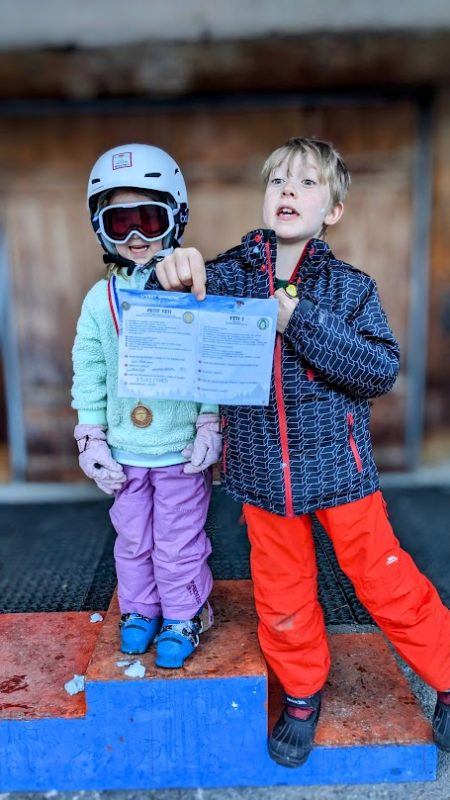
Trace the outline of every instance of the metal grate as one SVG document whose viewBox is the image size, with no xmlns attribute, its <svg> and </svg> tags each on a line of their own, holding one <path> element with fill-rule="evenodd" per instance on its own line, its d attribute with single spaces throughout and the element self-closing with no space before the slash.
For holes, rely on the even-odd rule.
<svg viewBox="0 0 450 800">
<path fill-rule="evenodd" d="M 107 610 L 116 583 L 113 550 L 115 535 L 107 513 L 112 502 L 108 500 L 22 505 L 0 505 L 0 612 Z M 394 528 L 401 541 L 416 559 L 419 566 L 436 584 L 445 602 L 450 596 L 448 569 L 450 549 L 447 527 L 450 493 L 448 489 L 423 489 L 386 491 Z M 240 521 L 241 507 L 226 496 L 220 488 L 214 487 L 207 525 L 213 548 L 210 563 L 215 579 L 250 579 L 249 548 L 245 525 Z M 372 624 L 371 617 L 358 600 L 351 583 L 340 569 L 334 554 L 333 546 L 316 519 L 314 528 L 319 576 L 319 595 L 327 624 Z M 433 537 L 426 535 L 430 528 L 432 518 Z"/>
<path fill-rule="evenodd" d="M 114 587 L 115 577 L 108 569 L 107 563 L 112 560 L 114 534 L 108 515 L 109 503 L 95 502 L 35 504 L 21 506 L 11 505 L 0 505 L 0 611 L 5 612 L 55 611 L 106 609 Z"/>
<path fill-rule="evenodd" d="M 113 549 L 115 536 L 108 514 L 111 501 L 39 504 L 19 506 L 5 505 L 0 507 L 0 610 L 7 613 L 46 611 L 107 610 L 116 582 Z M 219 489 L 215 488 L 207 521 L 207 530 L 212 542 L 211 568 L 216 579 L 250 579 L 249 546 L 245 525 L 240 519 L 242 507 L 230 499 Z M 350 623 L 371 621 L 357 600 L 350 583 L 341 572 L 336 562 L 331 544 L 320 527 L 315 525 L 319 575 L 319 594 L 327 623 Z"/>
<path fill-rule="evenodd" d="M 215 579 L 250 579 L 249 553 L 250 549 L 245 526 L 241 521 L 241 506 L 234 502 L 218 489 L 213 495 L 208 517 L 207 530 L 212 542 L 213 551 L 209 560 Z M 351 583 L 341 570 L 335 557 L 332 543 L 319 523 L 314 518 L 313 531 L 315 540 L 318 569 L 318 587 L 319 597 L 324 613 L 326 624 L 373 624 L 373 620 L 357 598 Z"/>
</svg>

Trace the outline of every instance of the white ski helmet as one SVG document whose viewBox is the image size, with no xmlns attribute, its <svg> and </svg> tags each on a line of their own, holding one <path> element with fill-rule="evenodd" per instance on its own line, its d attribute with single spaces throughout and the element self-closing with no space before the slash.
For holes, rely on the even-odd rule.
<svg viewBox="0 0 450 800">
<path fill-rule="evenodd" d="M 164 248 L 178 244 L 188 220 L 189 211 L 186 185 L 180 169 L 174 159 L 166 151 L 154 146 L 134 143 L 115 147 L 102 154 L 92 168 L 88 181 L 87 200 L 90 215 L 94 230 L 106 252 L 115 252 L 115 247 L 103 239 L 98 224 L 99 201 L 102 195 L 117 188 L 131 188 L 159 192 L 169 197 L 170 205 L 173 206 L 174 227 L 164 242 Z"/>
</svg>

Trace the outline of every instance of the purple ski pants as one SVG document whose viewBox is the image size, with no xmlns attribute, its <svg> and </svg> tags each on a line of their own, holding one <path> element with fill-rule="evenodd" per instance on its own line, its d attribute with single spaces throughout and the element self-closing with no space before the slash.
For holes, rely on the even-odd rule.
<svg viewBox="0 0 450 800">
<path fill-rule="evenodd" d="M 109 514 L 117 535 L 114 551 L 118 583 L 118 594 L 121 613 L 136 612 L 149 617 L 162 616 L 169 619 L 186 620 L 192 618 L 207 599 L 211 591 L 213 580 L 207 561 L 212 548 L 204 529 L 211 493 L 211 470 L 189 476 L 183 472 L 183 464 L 158 468 L 146 468 L 123 465 L 128 481 L 117 493 Z"/>
</svg>

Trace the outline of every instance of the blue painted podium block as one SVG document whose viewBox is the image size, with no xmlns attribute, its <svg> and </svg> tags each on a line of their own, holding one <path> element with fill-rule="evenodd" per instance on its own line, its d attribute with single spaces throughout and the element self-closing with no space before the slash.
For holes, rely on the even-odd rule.
<svg viewBox="0 0 450 800">
<path fill-rule="evenodd" d="M 434 779 L 436 771 L 436 750 L 433 745 L 336 747 L 317 747 L 302 769 L 292 770 L 277 766 L 266 754 L 267 726 L 266 706 L 267 684 L 263 679 L 237 678 L 205 680 L 136 682 L 131 684 L 111 683 L 88 690 L 88 718 L 76 720 L 41 720 L 30 723 L 13 721 L 2 731 L 1 742 L 0 786 L 2 790 L 21 791 L 179 788 L 393 782 Z"/>
<path fill-rule="evenodd" d="M 155 668 L 153 652 L 139 658 L 147 669 L 144 679 L 126 678 L 118 649 L 117 608 L 111 607 L 86 672 L 86 714 L 74 718 L 4 719 L 0 720 L 0 791 L 56 791 L 293 785 L 426 781 L 436 779 L 437 757 L 428 725 L 398 671 L 402 696 L 406 696 L 411 732 L 393 730 L 390 720 L 387 729 L 370 731 L 371 723 L 342 725 L 342 719 L 354 715 L 348 699 L 325 693 L 323 713 L 317 735 L 317 745 L 305 765 L 298 769 L 286 769 L 275 764 L 267 755 L 269 681 L 266 666 L 258 649 L 250 585 L 246 582 L 219 582 L 215 590 L 216 626 L 205 634 L 200 649 L 182 670 L 165 671 Z M 349 658 L 360 659 L 361 634 L 353 634 L 344 641 L 342 664 L 339 655 L 339 636 L 331 637 L 337 670 L 343 669 L 353 692 L 359 673 L 349 674 Z M 382 678 L 391 699 L 398 668 L 377 664 L 375 668 Z M 378 634 L 376 642 L 368 639 L 363 651 L 374 647 L 379 653 Z M 340 674 L 333 674 L 330 681 L 339 687 Z M 342 715 L 336 726 L 336 714 Z"/>
</svg>

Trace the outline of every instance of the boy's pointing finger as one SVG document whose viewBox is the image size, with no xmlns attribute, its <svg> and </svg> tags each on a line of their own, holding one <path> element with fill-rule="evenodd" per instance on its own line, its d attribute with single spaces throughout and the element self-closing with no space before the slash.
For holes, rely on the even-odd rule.
<svg viewBox="0 0 450 800">
<path fill-rule="evenodd" d="M 185 290 L 190 288 L 194 295 L 200 300 L 204 299 L 206 293 L 205 289 L 206 283 L 206 273 L 204 261 L 199 251 L 194 248 L 179 248 L 156 265 L 156 274 L 159 281 L 164 289 L 176 291 Z"/>
<path fill-rule="evenodd" d="M 204 300 L 206 293 L 206 272 L 204 260 L 199 251 L 192 249 L 190 256 L 190 268 L 192 292 L 198 300 Z"/>
<path fill-rule="evenodd" d="M 162 287 L 166 290 L 179 290 L 184 288 L 178 279 L 176 268 L 172 255 L 166 257 L 156 265 L 156 275 Z"/>
</svg>

